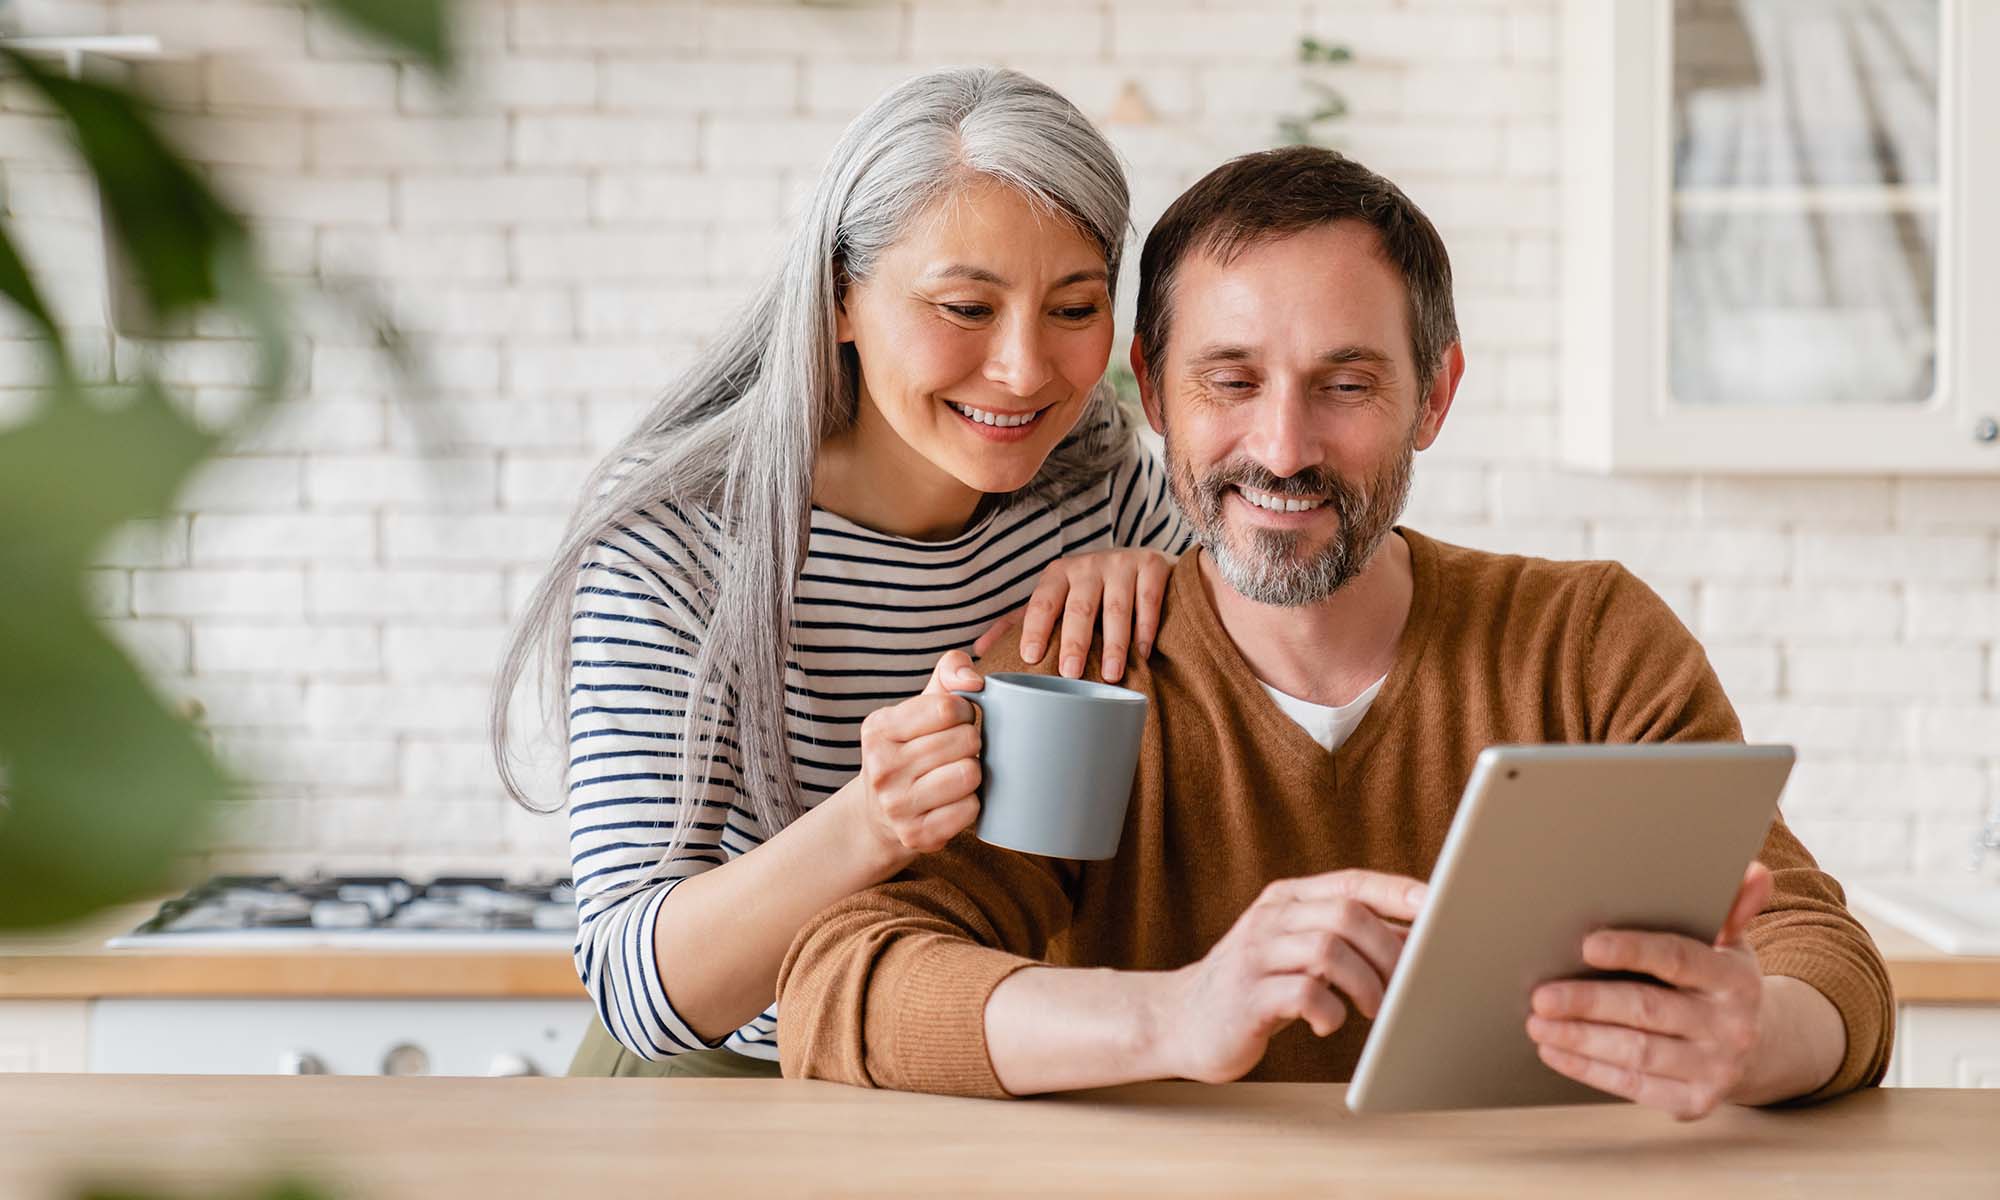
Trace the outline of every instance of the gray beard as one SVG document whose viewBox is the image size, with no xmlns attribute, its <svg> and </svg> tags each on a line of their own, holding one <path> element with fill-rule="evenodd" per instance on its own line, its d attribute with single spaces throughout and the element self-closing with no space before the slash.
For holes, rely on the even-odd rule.
<svg viewBox="0 0 2000 1200">
<path fill-rule="evenodd" d="M 1341 479 L 1312 469 L 1283 480 L 1250 463 L 1228 463 L 1198 480 L 1173 453 L 1170 435 L 1167 454 L 1172 495 L 1227 584 L 1252 602 L 1279 607 L 1300 607 L 1327 599 L 1354 579 L 1370 561 L 1400 516 L 1409 496 L 1415 447 L 1412 436 L 1398 456 L 1361 490 Z M 1301 555 L 1301 533 L 1253 529 L 1247 534 L 1247 546 L 1232 541 L 1222 508 L 1230 487 L 1240 484 L 1282 495 L 1326 494 L 1339 519 L 1337 532 L 1317 553 Z"/>
</svg>

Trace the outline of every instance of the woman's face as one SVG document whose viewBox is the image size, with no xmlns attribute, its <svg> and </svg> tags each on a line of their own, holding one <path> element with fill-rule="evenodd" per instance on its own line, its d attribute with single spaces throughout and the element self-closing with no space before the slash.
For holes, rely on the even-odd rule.
<svg viewBox="0 0 2000 1200">
<path fill-rule="evenodd" d="M 1098 248 L 1068 221 L 1051 215 L 1006 186 L 984 181 L 949 195 L 915 220 L 903 238 L 880 256 L 870 277 L 848 287 L 838 318 L 839 338 L 854 345 L 861 368 L 859 434 L 881 425 L 936 468 L 979 492 L 1009 492 L 1026 485 L 1074 424 L 1107 364 L 1114 329 L 1104 258 Z"/>
</svg>

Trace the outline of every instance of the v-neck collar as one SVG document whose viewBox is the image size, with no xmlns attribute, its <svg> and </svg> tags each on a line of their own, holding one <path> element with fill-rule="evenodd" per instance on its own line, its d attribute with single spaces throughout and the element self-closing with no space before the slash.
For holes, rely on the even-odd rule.
<svg viewBox="0 0 2000 1200">
<path fill-rule="evenodd" d="M 1203 584 L 1197 550 L 1184 555 L 1173 577 L 1173 611 L 1190 619 L 1198 639 L 1213 646 L 1214 657 L 1260 740 L 1287 755 L 1328 765 L 1356 761 L 1368 753 L 1405 696 L 1432 640 L 1432 626 L 1439 602 L 1436 545 L 1428 538 L 1398 525 L 1393 532 L 1403 537 L 1410 551 L 1413 585 L 1410 611 L 1398 639 L 1391 665 L 1377 697 L 1338 750 L 1329 751 L 1272 700 L 1221 622 Z"/>
</svg>

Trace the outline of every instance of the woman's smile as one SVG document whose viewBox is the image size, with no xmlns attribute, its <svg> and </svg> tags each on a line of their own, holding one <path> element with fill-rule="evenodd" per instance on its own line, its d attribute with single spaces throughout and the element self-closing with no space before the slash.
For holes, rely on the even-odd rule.
<svg viewBox="0 0 2000 1200">
<path fill-rule="evenodd" d="M 1007 411 L 976 406 L 946 399 L 945 404 L 977 435 L 991 442 L 1010 443 L 1021 441 L 1033 435 L 1045 414 L 1058 406 L 1053 404 L 1034 409 Z"/>
</svg>

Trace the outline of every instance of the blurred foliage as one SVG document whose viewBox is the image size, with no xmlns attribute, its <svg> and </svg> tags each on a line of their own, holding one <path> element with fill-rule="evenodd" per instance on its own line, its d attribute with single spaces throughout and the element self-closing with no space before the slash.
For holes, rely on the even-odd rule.
<svg viewBox="0 0 2000 1200">
<path fill-rule="evenodd" d="M 1282 145 L 1324 145 L 1319 139 L 1320 128 L 1347 115 L 1349 108 L 1345 97 L 1336 89 L 1319 77 L 1321 73 L 1313 68 L 1350 63 L 1353 56 L 1349 47 L 1322 42 L 1312 37 L 1303 37 L 1300 42 L 1297 59 L 1306 70 L 1301 82 L 1314 99 L 1314 105 L 1306 112 L 1279 117 L 1277 125 L 1277 136 Z"/>
<path fill-rule="evenodd" d="M 318 0 L 321 6 L 340 13 L 349 23 L 396 50 L 412 54 L 441 76 L 449 76 L 456 66 L 449 34 L 450 16 L 446 0 Z"/>
<path fill-rule="evenodd" d="M 148 328 L 191 329 L 197 316 L 219 313 L 247 332 L 257 367 L 251 402 L 231 427 L 215 433 L 196 425 L 172 400 L 150 361 L 142 359 L 130 379 L 85 380 L 74 365 L 69 346 L 5 227 L 0 225 L 0 292 L 43 335 L 48 383 L 24 421 L 0 431 L 0 930 L 65 923 L 173 886 L 176 861 L 205 845 L 232 782 L 193 727 L 169 706 L 90 612 L 86 572 L 121 526 L 165 516 L 188 479 L 237 433 L 259 422 L 288 398 L 294 328 L 289 307 L 258 261 L 254 239 L 231 207 L 161 134 L 156 106 L 138 87 L 59 74 L 34 56 L 0 46 L 0 63 L 63 121 L 98 189 L 109 252 L 127 265 Z M 315 0 L 386 46 L 444 76 L 451 68 L 448 0 Z M 406 367 L 407 352 L 385 322 L 376 322 L 383 346 Z"/>
<path fill-rule="evenodd" d="M 1115 357 L 1106 372 L 1105 377 L 1120 402 L 1135 413 L 1142 412 L 1142 401 L 1138 381 L 1129 363 Z"/>
<path fill-rule="evenodd" d="M 253 1190 L 231 1193 L 232 1200 L 330 1200 L 330 1193 L 315 1185 L 302 1180 L 286 1179 Z M 77 1200 L 179 1200 L 179 1198 L 123 1186 L 89 1186 L 78 1193 Z M 201 1200 L 222 1200 L 213 1193 L 209 1193 Z"/>
</svg>

